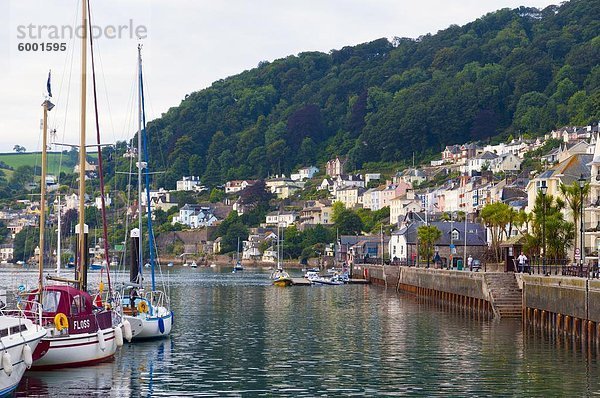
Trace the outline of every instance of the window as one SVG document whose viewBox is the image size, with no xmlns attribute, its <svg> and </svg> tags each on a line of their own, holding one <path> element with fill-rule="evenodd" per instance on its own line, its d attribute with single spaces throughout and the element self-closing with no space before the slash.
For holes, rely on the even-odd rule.
<svg viewBox="0 0 600 398">
<path fill-rule="evenodd" d="M 459 240 L 460 237 L 459 234 L 458 230 L 453 230 L 451 234 L 452 241 L 453 240 Z"/>
<path fill-rule="evenodd" d="M 71 313 L 72 315 L 76 315 L 80 313 L 84 313 L 85 311 L 85 301 L 83 297 L 79 295 L 75 296 L 73 296 L 71 303 Z"/>
<path fill-rule="evenodd" d="M 57 291 L 49 291 L 44 294 L 43 297 L 42 307 L 44 312 L 58 312 L 58 307 L 60 300 L 61 292 Z"/>
</svg>

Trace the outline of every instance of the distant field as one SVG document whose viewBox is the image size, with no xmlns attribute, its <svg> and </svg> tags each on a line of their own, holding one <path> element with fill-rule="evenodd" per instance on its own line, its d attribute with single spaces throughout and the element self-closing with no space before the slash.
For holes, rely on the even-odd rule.
<svg viewBox="0 0 600 398">
<path fill-rule="evenodd" d="M 37 152 L 38 153 L 24 153 L 20 154 L 14 153 L 0 153 L 0 160 L 10 166 L 16 169 L 17 168 L 24 165 L 37 166 L 41 166 L 41 153 Z M 67 173 L 72 172 L 75 165 L 75 163 L 70 161 L 67 155 L 64 155 L 59 152 L 50 152 L 48 155 L 48 174 L 58 175 L 60 171 Z M 90 153 L 89 156 L 93 158 L 97 157 L 95 153 Z"/>
</svg>

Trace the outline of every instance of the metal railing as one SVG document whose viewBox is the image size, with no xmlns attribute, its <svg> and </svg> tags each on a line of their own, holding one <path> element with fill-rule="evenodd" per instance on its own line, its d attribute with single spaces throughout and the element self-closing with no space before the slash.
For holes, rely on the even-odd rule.
<svg viewBox="0 0 600 398">
<path fill-rule="evenodd" d="M 569 259 L 548 259 L 544 260 L 543 258 L 534 256 L 531 260 L 526 263 L 524 270 L 520 270 L 517 263 L 514 268 L 518 271 L 535 275 L 558 276 L 571 276 L 585 278 L 600 278 L 598 263 L 588 263 L 582 264 L 576 263 Z"/>
</svg>

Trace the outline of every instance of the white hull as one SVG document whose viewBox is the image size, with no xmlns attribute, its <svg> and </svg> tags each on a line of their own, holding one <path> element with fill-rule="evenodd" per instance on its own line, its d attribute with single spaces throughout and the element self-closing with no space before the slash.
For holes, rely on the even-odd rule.
<svg viewBox="0 0 600 398">
<path fill-rule="evenodd" d="M 44 369 L 66 367 L 82 366 L 100 362 L 113 356 L 118 348 L 116 343 L 114 330 L 111 326 L 110 328 L 103 329 L 105 344 L 104 350 L 101 349 L 101 345 L 96 332 L 90 333 L 73 334 L 68 336 L 46 337 L 42 340 L 42 344 L 49 343 L 48 351 L 32 365 L 34 369 Z"/>
<path fill-rule="evenodd" d="M 0 366 L 0 396 L 4 396 L 16 389 L 24 373 L 27 368 L 23 358 L 23 348 L 27 343 L 33 352 L 41 339 L 45 335 L 46 331 L 40 327 L 31 326 L 31 330 L 26 330 L 22 332 L 22 337 L 19 333 L 0 338 L 6 350 L 10 354 L 13 369 L 9 377 Z M 5 352 L 2 351 L 1 355 Z"/>
<path fill-rule="evenodd" d="M 124 315 L 124 319 L 128 320 L 132 327 L 133 340 L 142 339 L 148 339 L 169 336 L 173 322 L 173 317 L 171 312 L 164 307 L 154 307 L 154 312 L 155 316 L 152 316 L 146 313 L 135 316 L 128 315 Z M 160 323 L 159 319 L 162 319 L 163 331 L 161 332 L 159 324 Z"/>
</svg>

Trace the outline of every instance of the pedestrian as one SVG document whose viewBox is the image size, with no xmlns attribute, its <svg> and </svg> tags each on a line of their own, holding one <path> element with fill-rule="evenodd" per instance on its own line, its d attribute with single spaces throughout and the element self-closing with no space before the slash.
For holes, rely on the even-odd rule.
<svg viewBox="0 0 600 398">
<path fill-rule="evenodd" d="M 518 261 L 518 269 L 517 271 L 522 273 L 523 271 L 524 273 L 525 266 L 527 262 L 528 259 L 527 258 L 523 252 L 521 252 L 517 259 Z"/>
<path fill-rule="evenodd" d="M 434 263 L 436 268 L 440 268 L 441 264 L 441 258 L 438 251 L 437 253 L 436 251 L 434 258 Z"/>
<path fill-rule="evenodd" d="M 469 255 L 467 259 L 467 265 L 470 271 L 472 271 L 472 265 L 473 259 L 471 255 Z"/>
</svg>

